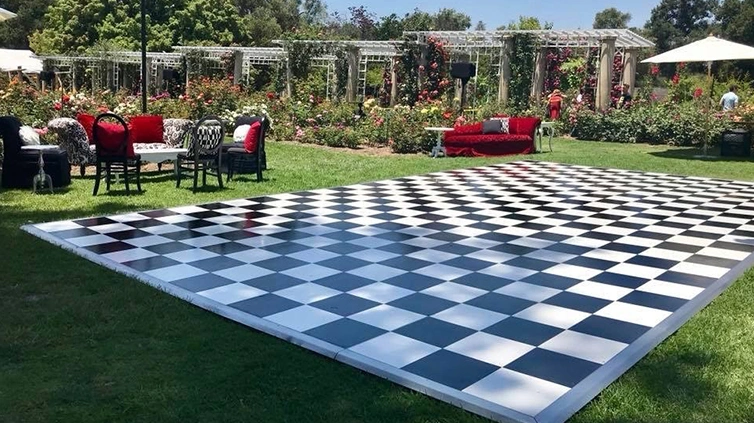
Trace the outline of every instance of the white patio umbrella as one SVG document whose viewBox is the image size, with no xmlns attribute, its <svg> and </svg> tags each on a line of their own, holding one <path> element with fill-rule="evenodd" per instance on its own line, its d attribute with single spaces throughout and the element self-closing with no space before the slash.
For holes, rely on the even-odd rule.
<svg viewBox="0 0 754 423">
<path fill-rule="evenodd" d="M 17 17 L 18 16 L 14 13 L 2 8 L 0 8 L 0 21 L 3 21 Z"/>
<path fill-rule="evenodd" d="M 711 71 L 712 63 L 718 61 L 747 60 L 754 60 L 754 47 L 729 41 L 711 35 L 706 38 L 643 60 L 642 63 L 670 63 L 703 62 L 707 63 L 708 76 L 710 79 L 710 97 L 711 99 L 714 82 Z M 704 156 L 706 155 L 708 145 L 705 139 L 704 148 L 705 151 Z"/>
<path fill-rule="evenodd" d="M 717 61 L 744 60 L 754 59 L 754 47 L 725 40 L 711 35 L 706 38 L 672 50 L 668 51 L 656 56 L 643 60 L 642 63 L 669 63 L 692 62 L 705 62 L 709 63 Z"/>
</svg>

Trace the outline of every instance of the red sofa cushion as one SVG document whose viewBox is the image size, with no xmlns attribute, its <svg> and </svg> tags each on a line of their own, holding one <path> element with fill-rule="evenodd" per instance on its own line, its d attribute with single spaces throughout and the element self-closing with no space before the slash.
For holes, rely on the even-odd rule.
<svg viewBox="0 0 754 423">
<path fill-rule="evenodd" d="M 118 149 L 122 142 L 125 135 L 125 128 L 120 124 L 105 122 L 99 122 L 97 125 L 97 133 L 99 141 L 103 148 L 101 155 L 115 155 L 119 153 Z M 135 155 L 133 144 L 133 138 L 129 135 L 126 154 L 130 157 L 134 157 Z"/>
<path fill-rule="evenodd" d="M 527 135 L 511 134 L 480 134 L 458 135 L 453 134 L 446 137 L 444 145 L 446 146 L 466 144 L 491 143 L 518 142 L 533 142 L 533 138 Z"/>
<path fill-rule="evenodd" d="M 152 115 L 141 115 L 130 118 L 131 137 L 133 143 L 164 143 L 163 132 L 164 132 L 162 116 Z"/>
<path fill-rule="evenodd" d="M 92 115 L 83 113 L 77 115 L 76 120 L 83 126 L 87 136 L 90 145 L 94 144 L 93 133 L 93 127 L 96 117 Z"/>
<path fill-rule="evenodd" d="M 247 152 L 252 153 L 256 151 L 257 146 L 261 130 L 261 122 L 257 121 L 251 124 L 244 140 L 244 147 Z"/>
<path fill-rule="evenodd" d="M 541 121 L 539 118 L 533 117 L 518 117 L 514 118 L 510 118 L 509 122 L 510 124 L 510 134 L 528 135 L 533 139 L 535 135 L 536 128 L 540 125 Z"/>
<path fill-rule="evenodd" d="M 465 134 L 481 134 L 483 129 L 481 124 L 483 123 L 479 122 L 465 125 L 461 125 L 454 127 L 453 131 L 449 133 L 458 135 Z"/>
</svg>

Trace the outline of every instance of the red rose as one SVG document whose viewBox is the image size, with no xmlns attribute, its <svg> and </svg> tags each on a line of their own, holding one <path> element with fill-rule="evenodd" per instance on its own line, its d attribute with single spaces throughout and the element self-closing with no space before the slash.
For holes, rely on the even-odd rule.
<svg viewBox="0 0 754 423">
<path fill-rule="evenodd" d="M 62 108 L 62 104 L 59 102 L 55 102 L 54 105 L 54 109 L 57 110 L 61 110 Z"/>
</svg>

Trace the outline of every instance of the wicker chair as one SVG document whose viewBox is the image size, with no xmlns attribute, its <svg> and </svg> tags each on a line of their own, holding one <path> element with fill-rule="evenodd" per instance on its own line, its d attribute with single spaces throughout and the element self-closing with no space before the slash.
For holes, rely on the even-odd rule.
<svg viewBox="0 0 754 423">
<path fill-rule="evenodd" d="M 207 116 L 198 121 L 191 130 L 186 132 L 188 153 L 177 155 L 176 166 L 176 188 L 180 187 L 183 171 L 189 171 L 193 173 L 193 193 L 197 190 L 199 173 L 202 172 L 202 185 L 206 186 L 207 173 L 214 174 L 218 180 L 219 187 L 223 188 L 221 169 L 221 150 L 225 134 L 223 122 L 216 116 Z"/>
</svg>

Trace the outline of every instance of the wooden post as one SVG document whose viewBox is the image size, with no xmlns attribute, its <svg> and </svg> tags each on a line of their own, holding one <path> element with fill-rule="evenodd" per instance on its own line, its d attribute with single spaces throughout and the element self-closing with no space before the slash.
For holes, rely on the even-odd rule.
<svg viewBox="0 0 754 423">
<path fill-rule="evenodd" d="M 601 44 L 599 62 L 599 72 L 597 80 L 597 92 L 595 106 L 597 110 L 603 111 L 609 109 L 611 102 L 611 97 L 613 73 L 613 64 L 615 53 L 615 45 L 617 37 L 613 36 L 608 36 L 601 39 Z"/>
<path fill-rule="evenodd" d="M 233 79 L 234 77 L 233 83 L 236 85 L 240 85 L 243 78 L 243 52 L 239 50 L 234 52 L 234 62 Z M 244 84 L 248 83 L 248 81 L 243 81 Z"/>
<path fill-rule="evenodd" d="M 507 105 L 509 98 L 509 86 L 511 79 L 511 54 L 513 47 L 513 37 L 509 35 L 503 36 L 503 46 L 501 50 L 501 56 L 499 78 L 498 102 L 505 106 Z"/>
<path fill-rule="evenodd" d="M 398 74 L 397 67 L 399 63 L 399 58 L 395 57 L 391 59 L 391 81 L 390 102 L 390 106 L 396 105 L 398 100 Z"/>
<path fill-rule="evenodd" d="M 636 74 L 637 58 L 637 51 L 634 49 L 626 49 L 624 53 L 624 61 L 625 63 L 623 71 L 623 83 L 628 84 L 630 88 L 629 92 L 632 96 L 635 91 Z"/>
<path fill-rule="evenodd" d="M 286 76 L 285 87 L 286 85 L 285 94 L 287 98 L 293 97 L 292 96 L 292 89 L 293 91 L 292 82 L 292 70 L 290 66 L 290 59 L 286 57 L 286 62 L 285 60 L 286 68 Z"/>
<path fill-rule="evenodd" d="M 542 93 L 544 86 L 546 70 L 547 47 L 540 47 L 536 53 L 535 62 L 535 66 L 532 83 L 531 92 L 531 100 L 539 104 L 542 98 Z"/>
<path fill-rule="evenodd" d="M 358 48 L 348 48 L 346 58 L 348 66 L 348 77 L 346 89 L 346 102 L 356 102 L 357 97 L 359 74 L 359 57 L 360 53 Z"/>
</svg>

